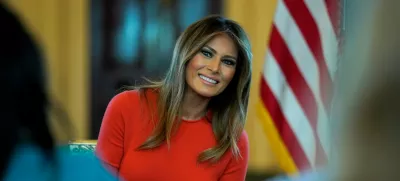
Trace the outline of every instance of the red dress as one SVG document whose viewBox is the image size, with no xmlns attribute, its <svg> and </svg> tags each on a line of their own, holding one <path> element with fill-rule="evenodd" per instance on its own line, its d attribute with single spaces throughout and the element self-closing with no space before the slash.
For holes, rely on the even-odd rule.
<svg viewBox="0 0 400 181">
<path fill-rule="evenodd" d="M 148 102 L 141 98 L 138 91 L 127 91 L 119 94 L 112 99 L 108 106 L 104 116 L 100 132 L 96 149 L 96 153 L 105 163 L 118 172 L 119 177 L 127 181 L 221 181 L 244 181 L 248 165 L 248 151 L 249 147 L 247 134 L 244 131 L 238 142 L 238 145 L 242 156 L 238 158 L 233 157 L 231 151 L 227 151 L 221 159 L 221 160 L 214 164 L 206 163 L 197 163 L 197 157 L 203 151 L 216 145 L 211 123 L 205 118 L 200 120 L 192 121 L 182 121 L 176 133 L 172 136 L 169 151 L 165 143 L 158 147 L 150 150 L 136 150 L 151 134 L 155 124 L 151 120 L 151 116 L 150 112 L 156 111 L 154 106 L 151 108 L 145 105 L 155 105 L 157 97 L 156 93 L 150 90 L 146 93 Z"/>
</svg>

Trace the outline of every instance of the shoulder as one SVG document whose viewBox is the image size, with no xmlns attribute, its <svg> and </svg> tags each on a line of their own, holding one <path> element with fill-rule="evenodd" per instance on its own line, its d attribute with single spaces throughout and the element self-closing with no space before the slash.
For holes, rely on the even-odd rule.
<svg viewBox="0 0 400 181">
<path fill-rule="evenodd" d="M 117 112 L 121 114 L 131 114 L 131 110 L 137 110 L 131 108 L 137 108 L 138 105 L 140 105 L 140 91 L 136 90 L 129 90 L 117 94 L 113 97 L 112 97 L 107 106 L 106 115 L 108 115 L 107 113 L 110 112 L 114 113 Z"/>
<path fill-rule="evenodd" d="M 138 101 L 140 97 L 140 94 L 138 90 L 128 90 L 130 91 L 126 91 L 119 93 L 112 98 L 109 104 L 109 106 L 116 106 L 118 107 L 122 105 L 122 106 L 126 105 L 130 102 L 134 101 Z"/>
<path fill-rule="evenodd" d="M 117 179 L 113 176 L 104 168 L 102 163 L 97 158 L 95 155 L 72 155 L 67 147 L 60 147 L 57 151 L 57 158 L 59 162 L 62 175 L 64 175 L 72 180 L 107 180 L 105 181 L 111 180 L 115 180 Z"/>
<path fill-rule="evenodd" d="M 39 179 L 42 177 L 46 177 L 39 174 L 39 169 L 36 165 L 44 160 L 44 156 L 37 147 L 30 145 L 18 145 L 13 154 L 10 158 L 8 168 L 4 178 L 5 181 L 21 180 L 31 178 Z M 25 174 L 20 174 L 22 172 Z"/>
<path fill-rule="evenodd" d="M 49 163 L 44 153 L 36 146 L 27 144 L 18 146 L 11 159 L 7 173 L 5 176 L 5 181 L 24 180 L 46 180 L 53 176 L 58 178 L 57 180 L 65 181 L 72 180 L 117 180 L 110 174 L 109 174 L 99 161 L 95 157 L 81 156 L 75 156 L 70 154 L 67 148 L 58 148 L 55 153 L 55 161 L 53 165 Z M 42 164 L 47 162 L 50 164 Z"/>
<path fill-rule="evenodd" d="M 153 89 L 143 89 L 139 90 L 130 90 L 122 92 L 114 96 L 111 100 L 109 104 L 109 106 L 118 107 L 122 106 L 135 105 L 139 104 L 144 103 L 143 101 L 149 102 L 153 102 L 157 101 L 155 100 L 157 96 L 157 91 Z"/>
</svg>

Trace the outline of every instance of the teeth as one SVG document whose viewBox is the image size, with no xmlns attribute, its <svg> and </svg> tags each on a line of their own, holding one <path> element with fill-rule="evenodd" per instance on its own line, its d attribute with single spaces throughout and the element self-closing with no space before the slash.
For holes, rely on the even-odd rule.
<svg viewBox="0 0 400 181">
<path fill-rule="evenodd" d="M 200 78 L 204 80 L 213 84 L 216 84 L 217 82 L 217 81 L 209 78 L 202 75 L 200 75 Z"/>
</svg>

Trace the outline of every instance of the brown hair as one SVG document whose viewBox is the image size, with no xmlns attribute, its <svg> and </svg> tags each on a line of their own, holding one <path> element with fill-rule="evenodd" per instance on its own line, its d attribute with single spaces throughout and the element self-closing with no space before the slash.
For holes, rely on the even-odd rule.
<svg viewBox="0 0 400 181">
<path fill-rule="evenodd" d="M 237 45 L 239 52 L 237 69 L 235 73 L 234 77 L 226 89 L 219 95 L 212 98 L 207 108 L 212 111 L 212 116 L 211 120 L 214 134 L 218 144 L 214 147 L 206 150 L 199 155 L 198 162 L 208 161 L 218 161 L 230 147 L 234 156 L 239 156 L 240 154 L 237 142 L 243 131 L 247 114 L 248 101 L 251 77 L 251 63 L 252 55 L 249 40 L 243 28 L 236 22 L 217 15 L 210 15 L 190 25 L 179 37 L 175 45 L 171 65 L 164 79 L 159 82 L 150 81 L 150 84 L 136 87 L 143 93 L 145 89 L 157 89 L 159 93 L 157 109 L 159 121 L 156 125 L 153 133 L 138 149 L 151 149 L 159 146 L 165 141 L 170 144 L 171 135 L 180 122 L 182 101 L 186 90 L 185 71 L 187 64 L 202 47 L 216 35 L 224 33 L 230 36 Z"/>
</svg>

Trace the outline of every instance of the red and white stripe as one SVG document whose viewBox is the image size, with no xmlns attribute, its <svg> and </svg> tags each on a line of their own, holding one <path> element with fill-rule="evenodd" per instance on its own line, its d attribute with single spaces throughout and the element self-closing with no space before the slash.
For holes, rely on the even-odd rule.
<svg viewBox="0 0 400 181">
<path fill-rule="evenodd" d="M 317 165 L 326 161 L 328 157 L 330 148 L 329 141 L 328 119 L 330 110 L 332 83 L 337 64 L 338 28 L 339 23 L 338 14 L 339 0 L 279 0 L 277 7 L 265 61 L 261 85 L 261 98 L 264 106 L 268 111 L 289 153 L 298 169 L 304 169 L 313 168 Z"/>
</svg>

